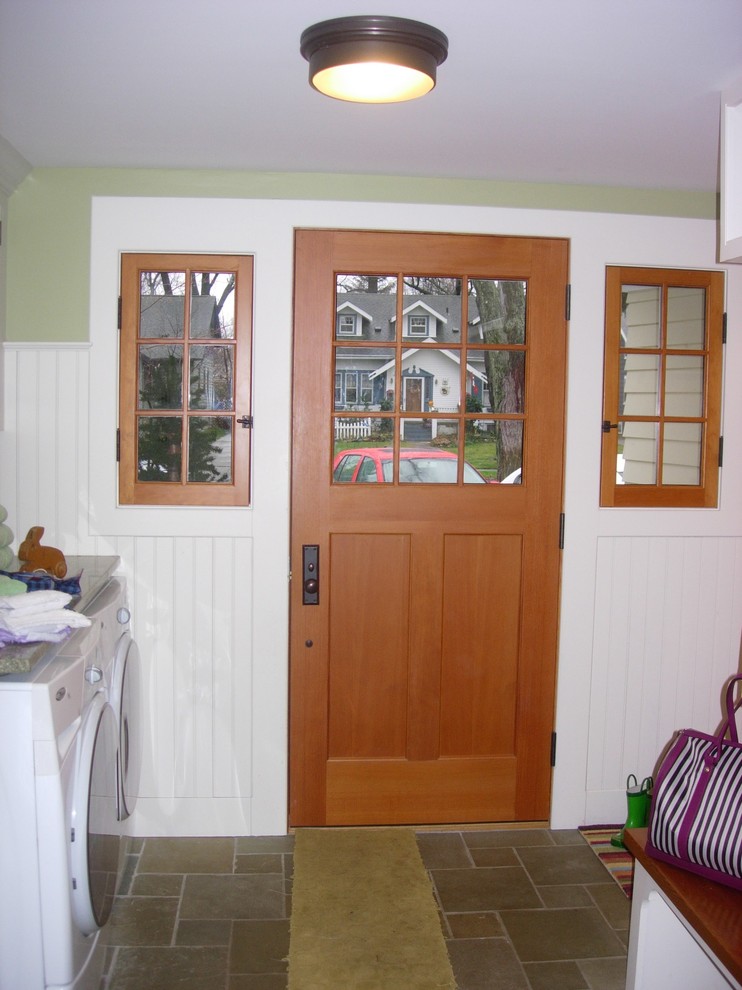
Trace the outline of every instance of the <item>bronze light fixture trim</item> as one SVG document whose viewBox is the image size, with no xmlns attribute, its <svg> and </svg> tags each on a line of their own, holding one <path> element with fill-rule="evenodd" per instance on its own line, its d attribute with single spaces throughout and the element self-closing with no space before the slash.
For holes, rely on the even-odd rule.
<svg viewBox="0 0 742 990">
<path fill-rule="evenodd" d="M 432 26 L 413 20 L 389 16 L 362 15 L 330 19 L 309 27 L 301 35 L 300 52 L 309 63 L 309 82 L 319 92 L 337 99 L 354 102 L 377 103 L 403 102 L 425 95 L 435 86 L 437 67 L 447 58 L 448 40 L 445 34 Z"/>
</svg>

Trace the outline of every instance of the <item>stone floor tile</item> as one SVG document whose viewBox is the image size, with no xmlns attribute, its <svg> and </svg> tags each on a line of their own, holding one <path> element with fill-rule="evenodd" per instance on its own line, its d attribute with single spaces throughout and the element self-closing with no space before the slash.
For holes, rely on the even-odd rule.
<svg viewBox="0 0 742 990">
<path fill-rule="evenodd" d="M 469 850 L 472 859 L 476 867 L 482 867 L 517 866 L 521 865 L 514 848 L 510 847 L 474 847 Z"/>
<path fill-rule="evenodd" d="M 563 962 L 529 963 L 524 964 L 524 969 L 532 990 L 589 990 L 589 986 L 575 961 L 565 961 Z"/>
<path fill-rule="evenodd" d="M 462 835 L 466 843 L 470 848 L 500 846 L 510 846 L 519 848 L 523 846 L 550 846 L 554 844 L 548 829 L 495 829 L 493 830 L 471 831 L 464 831 Z"/>
<path fill-rule="evenodd" d="M 280 874 L 283 870 L 283 858 L 281 854 L 237 854 L 235 861 L 235 865 L 234 872 L 243 874 L 256 873 L 269 873 Z"/>
<path fill-rule="evenodd" d="M 596 908 L 565 908 L 567 909 L 533 911 L 517 910 L 502 911 L 500 917 L 518 955 L 523 962 L 537 962 L 559 960 L 575 960 L 622 955 L 624 946 Z"/>
<path fill-rule="evenodd" d="M 495 911 L 504 909 L 541 907 L 541 902 L 525 871 L 519 867 L 502 867 L 498 868 L 480 868 L 465 870 L 432 870 L 431 874 L 441 906 L 445 912 Z"/>
<path fill-rule="evenodd" d="M 429 869 L 463 868 L 472 867 L 472 861 L 460 832 L 423 832 L 416 835 L 417 843 L 424 865 Z"/>
<path fill-rule="evenodd" d="M 586 889 L 611 927 L 617 930 L 627 930 L 629 926 L 631 907 L 631 901 L 614 881 L 610 880 L 608 884 L 589 885 Z"/>
<path fill-rule="evenodd" d="M 227 986 L 227 947 L 177 947 L 163 948 L 141 947 L 127 947 L 119 950 L 114 971 L 111 977 L 108 990 L 175 990 L 221 990 Z"/>
<path fill-rule="evenodd" d="M 588 846 L 584 843 L 578 845 L 574 845 L 518 849 L 518 854 L 534 885 L 604 883 L 606 879 L 606 870 Z"/>
<path fill-rule="evenodd" d="M 103 928 L 101 937 L 104 944 L 124 946 L 166 946 L 171 944 L 178 910 L 178 898 L 144 897 L 117 897 L 115 901 L 108 924 Z"/>
<path fill-rule="evenodd" d="M 472 912 L 468 913 L 453 913 L 445 916 L 452 938 L 478 938 L 501 937 L 505 934 L 504 930 L 497 914 L 493 912 Z"/>
<path fill-rule="evenodd" d="M 228 968 L 230 974 L 285 974 L 287 970 L 287 960 L 289 949 L 289 920 L 255 920 L 253 921 L 235 921 Z"/>
<path fill-rule="evenodd" d="M 236 838 L 236 854 L 276 854 L 293 853 L 295 842 L 295 835 L 285 836 L 244 836 Z"/>
<path fill-rule="evenodd" d="M 208 919 L 196 920 L 184 920 L 180 919 L 175 934 L 175 945 L 206 946 L 230 946 L 232 931 L 232 921 L 227 919 L 212 920 Z"/>
<path fill-rule="evenodd" d="M 594 902 L 590 895 L 589 890 L 584 885 L 574 884 L 565 884 L 561 885 L 537 886 L 537 891 L 546 908 L 576 907 L 591 907 Z"/>
<path fill-rule="evenodd" d="M 459 939 L 447 941 L 447 946 L 452 967 L 458 990 L 530 990 L 529 986 L 522 967 L 507 939 L 495 938 L 493 939 Z"/>
<path fill-rule="evenodd" d="M 236 919 L 267 918 L 278 919 L 286 917 L 286 900 L 283 890 L 283 876 L 277 874 L 187 875 L 182 901 L 180 917 L 186 919 L 223 918 Z"/>
<path fill-rule="evenodd" d="M 181 897 L 184 880 L 184 874 L 168 873 L 166 874 L 137 874 L 134 878 L 131 890 L 132 894 L 138 896 L 166 896 Z"/>
<path fill-rule="evenodd" d="M 186 837 L 182 838 L 148 838 L 140 855 L 138 871 L 142 873 L 232 873 L 233 867 L 235 842 L 234 838 L 198 837 Z"/>
<path fill-rule="evenodd" d="M 556 845 L 571 845 L 573 844 L 580 845 L 586 841 L 579 829 L 562 829 L 560 830 L 550 830 L 550 836 Z"/>
<path fill-rule="evenodd" d="M 582 960 L 578 961 L 578 966 L 586 978 L 590 990 L 625 990 L 626 982 L 626 969 L 627 961 L 625 957 L 617 958 Z"/>
</svg>

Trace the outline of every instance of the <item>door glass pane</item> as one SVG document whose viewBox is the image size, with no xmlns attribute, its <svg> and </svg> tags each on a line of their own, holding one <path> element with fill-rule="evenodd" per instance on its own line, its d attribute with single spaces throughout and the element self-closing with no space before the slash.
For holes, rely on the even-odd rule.
<svg viewBox="0 0 742 990">
<path fill-rule="evenodd" d="M 394 407 L 395 349 L 388 347 L 373 348 L 344 346 L 335 348 L 334 407 L 336 411 L 347 410 L 391 411 Z"/>
<path fill-rule="evenodd" d="M 214 417 L 192 416 L 188 422 L 188 482 L 232 483 L 232 435 L 233 421 L 231 417 Z"/>
<path fill-rule="evenodd" d="M 459 345 L 461 341 L 461 279 L 419 275 L 405 275 L 403 279 L 402 336 L 406 343 L 415 340 L 434 342 L 444 346 Z"/>
<path fill-rule="evenodd" d="M 701 480 L 702 427 L 700 423 L 666 423 L 664 433 L 662 473 L 663 485 L 699 485 Z"/>
<path fill-rule="evenodd" d="M 525 351 L 507 351 L 488 348 L 469 351 L 467 355 L 467 385 L 466 408 L 467 412 L 521 413 L 525 411 Z"/>
<path fill-rule="evenodd" d="M 335 421 L 335 437 L 333 451 L 333 481 L 340 484 L 359 483 L 382 483 L 391 481 L 393 473 L 393 449 L 392 420 L 345 418 L 337 417 Z M 356 427 L 360 427 L 369 421 L 370 430 L 366 433 L 356 434 Z"/>
<path fill-rule="evenodd" d="M 140 345 L 138 362 L 139 378 L 138 409 L 182 409 L 183 345 L 177 344 L 161 345 Z"/>
<path fill-rule="evenodd" d="M 628 485 L 655 485 L 657 481 L 657 461 L 658 427 L 656 423 L 644 422 L 625 422 L 619 440 L 622 445 L 621 453 L 623 457 L 623 484 Z"/>
<path fill-rule="evenodd" d="M 705 345 L 705 289 L 693 287 L 669 287 L 667 302 L 667 348 L 703 349 Z"/>
<path fill-rule="evenodd" d="M 234 351 L 232 347 L 227 345 L 192 345 L 189 350 L 190 369 L 189 374 L 189 409 L 224 410 L 233 410 L 233 369 Z"/>
<path fill-rule="evenodd" d="M 468 420 L 466 426 L 464 453 L 466 462 L 478 471 L 485 481 L 512 484 L 522 484 L 523 440 L 523 422 L 519 420 Z"/>
<path fill-rule="evenodd" d="M 527 283 L 523 280 L 506 280 L 472 279 L 469 284 L 468 340 L 470 343 L 525 344 Z"/>
<path fill-rule="evenodd" d="M 200 338 L 235 339 L 235 277 L 234 273 L 193 272 L 191 278 L 190 338 Z"/>
<path fill-rule="evenodd" d="M 666 416 L 689 417 L 701 417 L 703 410 L 703 394 L 704 358 L 687 355 L 669 355 L 666 359 L 665 412 Z"/>
<path fill-rule="evenodd" d="M 654 354 L 627 354 L 621 353 L 619 361 L 619 416 L 657 416 L 659 411 L 659 377 L 660 357 Z"/>
<path fill-rule="evenodd" d="M 137 459 L 137 481 L 180 482 L 181 478 L 182 445 L 182 420 L 181 416 L 173 417 L 143 416 L 138 418 Z"/>
<path fill-rule="evenodd" d="M 347 274 L 336 275 L 336 288 L 335 339 L 387 343 L 395 339 L 396 329 L 396 304 L 397 276 Z"/>
<path fill-rule="evenodd" d="M 656 348 L 660 346 L 661 340 L 660 332 L 661 326 L 661 287 L 655 286 L 628 285 L 623 284 L 622 292 L 621 346 L 628 348 Z"/>
<path fill-rule="evenodd" d="M 180 338 L 184 337 L 185 311 L 185 272 L 164 272 L 149 271 L 140 273 L 140 316 L 139 337 Z"/>
<path fill-rule="evenodd" d="M 458 479 L 458 442 L 444 447 L 405 444 L 400 451 L 399 480 L 401 484 L 414 483 L 437 484 L 456 484 Z M 452 423 L 451 427 L 455 428 L 458 424 Z"/>
</svg>

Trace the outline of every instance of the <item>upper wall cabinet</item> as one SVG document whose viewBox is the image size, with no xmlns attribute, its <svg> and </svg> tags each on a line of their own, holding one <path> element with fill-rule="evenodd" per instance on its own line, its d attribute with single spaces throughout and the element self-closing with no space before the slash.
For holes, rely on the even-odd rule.
<svg viewBox="0 0 742 990">
<path fill-rule="evenodd" d="M 722 94 L 721 107 L 720 180 L 721 187 L 719 235 L 719 262 L 742 262 L 742 78 Z"/>
</svg>

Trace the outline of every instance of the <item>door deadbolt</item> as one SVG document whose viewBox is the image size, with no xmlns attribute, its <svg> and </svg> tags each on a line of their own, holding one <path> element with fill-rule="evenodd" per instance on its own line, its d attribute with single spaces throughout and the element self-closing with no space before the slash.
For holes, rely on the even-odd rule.
<svg viewBox="0 0 742 990">
<path fill-rule="evenodd" d="M 319 545 L 303 545 L 302 550 L 302 601 L 304 605 L 319 605 Z"/>
</svg>

